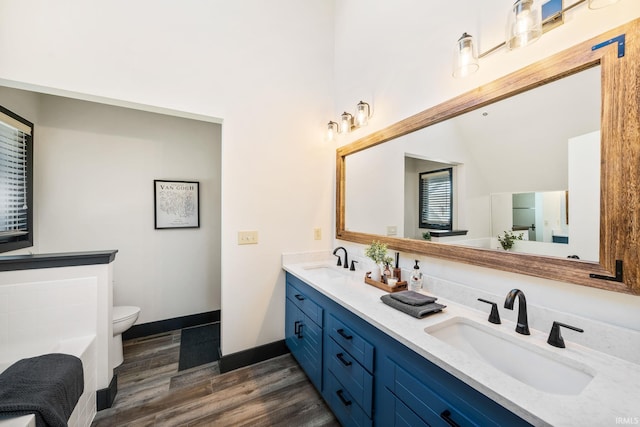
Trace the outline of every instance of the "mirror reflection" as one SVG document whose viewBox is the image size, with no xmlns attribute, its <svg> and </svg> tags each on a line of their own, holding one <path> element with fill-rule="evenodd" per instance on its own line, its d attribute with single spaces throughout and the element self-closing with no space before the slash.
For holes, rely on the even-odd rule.
<svg viewBox="0 0 640 427">
<path fill-rule="evenodd" d="M 570 76 L 346 157 L 345 180 L 345 225 L 347 230 L 387 236 L 394 236 L 502 250 L 498 237 L 506 231 L 521 234 L 524 240 L 517 240 L 510 250 L 514 251 L 563 257 L 576 256 L 583 260 L 599 261 L 600 132 L 600 66 Z"/>
</svg>

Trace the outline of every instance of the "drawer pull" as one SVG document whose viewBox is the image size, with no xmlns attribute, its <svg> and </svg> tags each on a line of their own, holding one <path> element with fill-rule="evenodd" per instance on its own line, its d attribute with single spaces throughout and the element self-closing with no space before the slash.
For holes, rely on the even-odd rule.
<svg viewBox="0 0 640 427">
<path fill-rule="evenodd" d="M 345 366 L 349 366 L 353 363 L 352 362 L 345 359 L 343 353 L 340 353 L 336 354 L 336 356 L 344 365 Z"/>
<path fill-rule="evenodd" d="M 344 338 L 347 340 L 351 340 L 353 338 L 352 336 L 345 333 L 344 329 L 340 328 L 342 329 L 338 329 L 337 332 L 339 334 Z"/>
<path fill-rule="evenodd" d="M 302 327 L 305 325 L 301 322 L 300 322 L 298 327 L 298 331 L 296 333 L 298 339 L 302 339 L 303 338 L 302 333 Z"/>
<path fill-rule="evenodd" d="M 293 295 L 296 296 L 294 297 L 300 301 L 304 301 L 305 299 L 302 295 L 298 294 Z"/>
<path fill-rule="evenodd" d="M 349 400 L 348 400 L 344 397 L 343 390 L 341 389 L 336 392 L 337 395 L 340 399 L 344 406 L 349 406 L 353 403 Z"/>
<path fill-rule="evenodd" d="M 298 330 L 300 323 L 300 321 L 295 321 L 294 324 L 294 334 L 297 335 L 298 335 Z"/>
<path fill-rule="evenodd" d="M 444 410 L 440 415 L 443 420 L 447 422 L 450 426 L 455 427 L 460 427 L 460 425 L 454 421 L 451 417 L 451 412 L 448 410 Z"/>
</svg>

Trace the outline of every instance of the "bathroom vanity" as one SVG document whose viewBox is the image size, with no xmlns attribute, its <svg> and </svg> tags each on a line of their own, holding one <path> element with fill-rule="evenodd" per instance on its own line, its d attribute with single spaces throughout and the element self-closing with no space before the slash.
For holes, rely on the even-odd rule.
<svg viewBox="0 0 640 427">
<path fill-rule="evenodd" d="M 530 336 L 515 334 L 515 323 L 507 321 L 495 326 L 487 321 L 488 314 L 442 298 L 437 301 L 448 306 L 444 311 L 421 319 L 416 319 L 383 304 L 379 298 L 386 293 L 364 283 L 362 271 L 351 272 L 327 262 L 286 263 L 286 344 L 342 424 L 352 426 L 388 426 L 555 425 L 614 425 L 617 417 L 637 416 L 635 396 L 640 394 L 640 366 L 572 343 L 567 333 L 567 349 L 559 349 L 546 344 L 548 331 L 532 330 Z"/>
</svg>

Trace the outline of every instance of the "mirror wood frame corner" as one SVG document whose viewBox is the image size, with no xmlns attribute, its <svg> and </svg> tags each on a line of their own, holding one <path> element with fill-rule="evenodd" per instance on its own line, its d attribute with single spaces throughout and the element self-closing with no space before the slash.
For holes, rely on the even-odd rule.
<svg viewBox="0 0 640 427">
<path fill-rule="evenodd" d="M 336 154 L 336 239 L 369 245 L 374 239 L 386 243 L 390 249 L 553 280 L 618 292 L 640 295 L 640 18 L 630 22 L 471 91 L 409 117 L 337 149 Z M 477 248 L 384 236 L 347 230 L 345 223 L 345 160 L 347 156 L 501 100 L 598 65 L 601 66 L 602 107 L 601 112 L 601 158 L 600 239 L 599 262 L 586 261 Z M 614 42 L 597 49 L 592 47 L 624 34 L 624 56 L 618 57 L 618 43 Z M 619 260 L 623 267 L 622 282 L 597 277 L 615 277 Z"/>
</svg>

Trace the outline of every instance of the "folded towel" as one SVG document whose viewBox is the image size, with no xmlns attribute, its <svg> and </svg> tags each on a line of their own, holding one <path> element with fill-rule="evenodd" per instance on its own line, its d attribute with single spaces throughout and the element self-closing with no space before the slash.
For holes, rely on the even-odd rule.
<svg viewBox="0 0 640 427">
<path fill-rule="evenodd" d="M 67 422 L 84 389 L 82 361 L 77 357 L 65 354 L 47 354 L 41 356 L 20 360 L 12 365 L 0 374 L 0 417 L 34 414 L 36 418 L 36 427 L 67 427 Z"/>
<path fill-rule="evenodd" d="M 391 307 L 417 318 L 422 318 L 430 314 L 434 313 L 439 312 L 447 306 L 441 304 L 435 303 L 426 304 L 421 306 L 416 306 L 403 303 L 391 297 L 392 294 L 387 294 L 380 297 L 383 303 L 387 304 Z"/>
<path fill-rule="evenodd" d="M 411 290 L 407 290 L 390 294 L 392 298 L 403 303 L 408 304 L 414 306 L 420 306 L 431 303 L 436 302 L 437 298 L 425 295 Z"/>
</svg>

